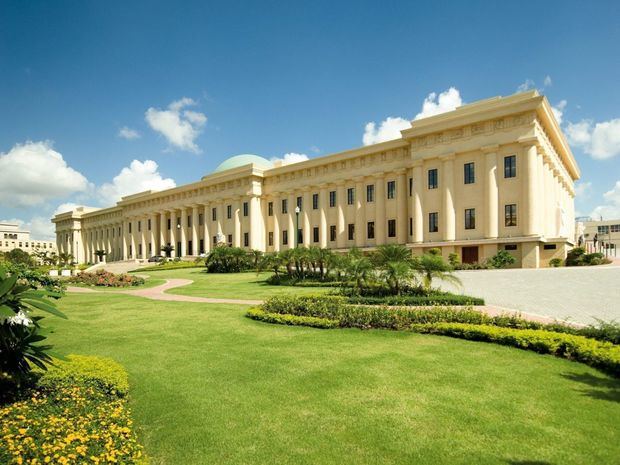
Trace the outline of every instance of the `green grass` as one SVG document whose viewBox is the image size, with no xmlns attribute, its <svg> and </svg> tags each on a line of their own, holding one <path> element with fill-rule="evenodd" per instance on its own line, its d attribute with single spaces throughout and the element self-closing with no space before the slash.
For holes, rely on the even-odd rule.
<svg viewBox="0 0 620 465">
<path fill-rule="evenodd" d="M 115 293 L 116 292 L 130 290 L 135 290 L 149 288 L 157 286 L 164 284 L 166 280 L 164 278 L 154 277 L 149 277 L 145 279 L 145 283 L 141 285 L 122 287 L 92 286 L 80 283 L 67 283 L 67 286 L 74 287 L 78 287 L 91 289 L 96 291 L 109 292 Z M 141 275 L 140 272 L 136 274 Z M 148 276 L 145 273 L 144 276 Z"/>
<path fill-rule="evenodd" d="M 130 400 L 139 434 L 154 464 L 412 464 L 614 464 L 620 455 L 620 382 L 581 364 L 506 347 L 436 336 L 385 331 L 329 330 L 264 324 L 244 317 L 246 306 L 151 301 L 127 295 L 102 294 L 72 295 L 63 298 L 59 304 L 70 320 L 48 317 L 43 322 L 54 331 L 49 337 L 59 352 L 110 356 L 125 366 L 130 376 Z M 194 291 L 240 296 L 240 290 L 255 291 L 263 288 L 238 276 L 205 275 Z M 167 273 L 166 277 L 196 277 L 188 271 Z"/>
</svg>

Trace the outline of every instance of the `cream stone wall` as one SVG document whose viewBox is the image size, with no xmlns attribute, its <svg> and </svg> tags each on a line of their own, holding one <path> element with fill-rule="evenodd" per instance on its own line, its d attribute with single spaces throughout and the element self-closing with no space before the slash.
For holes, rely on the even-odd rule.
<svg viewBox="0 0 620 465">
<path fill-rule="evenodd" d="M 67 249 L 82 261 L 95 262 L 95 250 L 106 250 L 106 260 L 144 259 L 159 253 L 164 245 L 171 244 L 175 249 L 171 255 L 192 256 L 208 252 L 215 244 L 214 237 L 227 244 L 266 251 L 279 251 L 296 246 L 297 198 L 301 198 L 302 207 L 299 213 L 300 245 L 313 245 L 343 250 L 354 246 L 369 250 L 378 245 L 392 243 L 407 244 L 415 255 L 437 246 L 445 257 L 454 252 L 469 260 L 483 261 L 501 250 L 507 250 L 517 258 L 517 266 L 531 267 L 546 266 L 550 255 L 565 254 L 574 241 L 574 182 L 579 176 L 578 168 L 546 99 L 533 91 L 506 97 L 498 97 L 463 106 L 451 112 L 412 122 L 412 127 L 402 131 L 399 139 L 343 152 L 295 164 L 266 169 L 250 164 L 206 175 L 198 182 L 160 192 L 145 192 L 125 197 L 112 208 L 96 210 L 80 209 L 55 216 L 59 248 Z M 516 205 L 516 226 L 506 226 L 505 206 L 509 204 Z M 516 176 L 504 176 L 505 157 L 516 157 Z M 465 163 L 474 163 L 474 181 L 469 185 L 464 182 Z M 465 209 L 474 209 L 475 227 L 465 229 Z M 428 188 L 428 172 L 437 169 L 437 188 Z M 430 213 L 437 213 L 438 231 L 429 231 Z M 373 186 L 374 198 L 367 200 L 367 186 Z M 374 223 L 374 237 L 368 237 L 369 222 Z M 318 208 L 313 208 L 313 195 L 318 197 Z M 282 211 L 282 200 L 288 203 L 287 213 Z M 557 244 L 552 254 L 550 248 L 544 244 Z M 330 198 L 335 195 L 335 204 L 330 206 Z M 314 228 L 319 229 L 315 242 Z"/>
</svg>

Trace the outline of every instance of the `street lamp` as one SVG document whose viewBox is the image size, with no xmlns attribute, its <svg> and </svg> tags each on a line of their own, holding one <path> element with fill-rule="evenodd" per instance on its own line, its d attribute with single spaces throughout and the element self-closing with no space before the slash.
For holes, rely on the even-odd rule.
<svg viewBox="0 0 620 465">
<path fill-rule="evenodd" d="M 299 243 L 299 214 L 301 210 L 299 206 L 296 206 L 295 210 L 296 218 L 296 222 L 295 241 L 295 248 L 297 248 Z"/>
</svg>

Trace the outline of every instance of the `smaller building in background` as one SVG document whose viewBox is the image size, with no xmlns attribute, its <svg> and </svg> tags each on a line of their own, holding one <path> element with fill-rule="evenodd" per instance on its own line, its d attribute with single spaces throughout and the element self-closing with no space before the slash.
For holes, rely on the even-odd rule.
<svg viewBox="0 0 620 465">
<path fill-rule="evenodd" d="M 593 220 L 589 217 L 580 217 L 576 219 L 576 227 L 575 236 L 577 241 L 577 245 L 584 247 L 588 253 L 596 252 L 600 252 L 609 257 L 617 257 L 620 246 L 620 219 L 608 220 Z"/>
<path fill-rule="evenodd" d="M 14 249 L 18 248 L 30 254 L 39 251 L 44 251 L 57 253 L 57 249 L 55 241 L 31 239 L 30 231 L 20 229 L 19 224 L 15 223 L 0 223 L 0 252 L 8 252 Z"/>
</svg>

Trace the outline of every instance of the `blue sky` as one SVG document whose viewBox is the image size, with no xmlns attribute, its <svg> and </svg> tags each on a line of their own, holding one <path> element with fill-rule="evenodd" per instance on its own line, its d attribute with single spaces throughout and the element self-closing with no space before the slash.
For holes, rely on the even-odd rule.
<svg viewBox="0 0 620 465">
<path fill-rule="evenodd" d="M 117 196 L 146 187 L 160 188 L 195 181 L 234 153 L 254 153 L 270 158 L 292 153 L 314 157 L 362 145 L 367 123 L 375 121 L 375 131 L 367 133 L 367 141 L 387 138 L 397 125 L 420 114 L 426 98 L 430 110 L 498 95 L 508 95 L 524 87 L 538 88 L 562 114 L 562 122 L 582 171 L 577 202 L 578 213 L 620 217 L 620 2 L 606 2 L 292 2 L 174 2 L 14 1 L 0 0 L 0 219 L 18 219 L 40 236 L 50 234 L 49 218 L 61 204 L 107 205 Z"/>
</svg>

